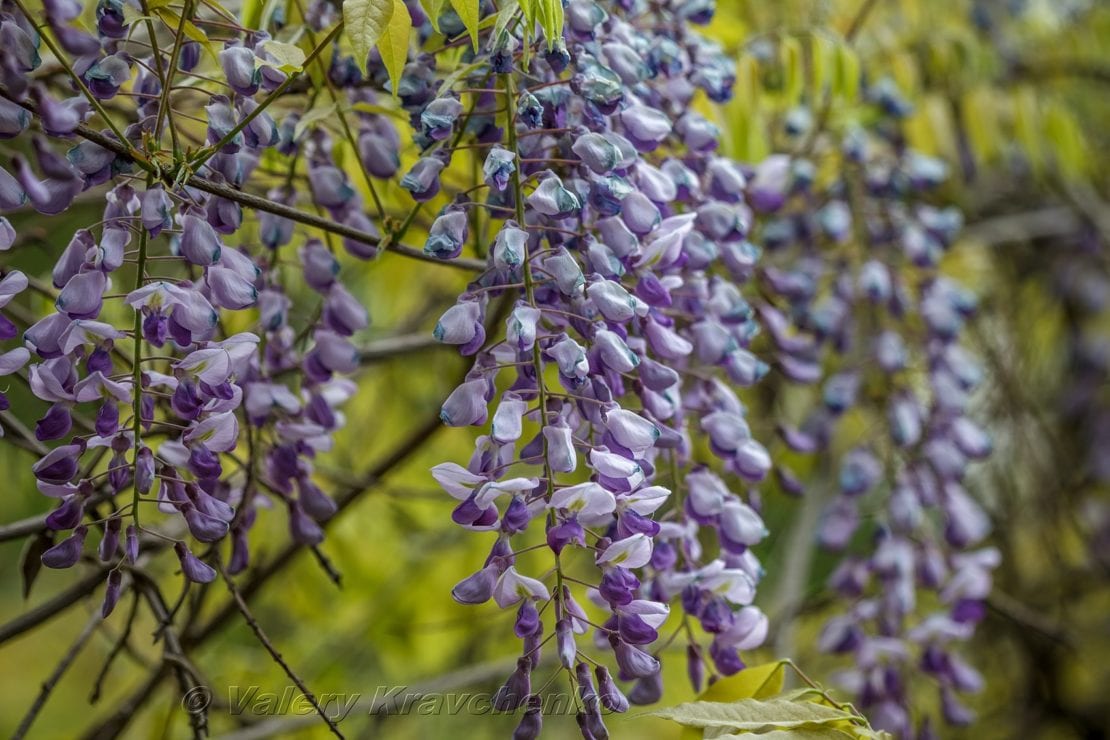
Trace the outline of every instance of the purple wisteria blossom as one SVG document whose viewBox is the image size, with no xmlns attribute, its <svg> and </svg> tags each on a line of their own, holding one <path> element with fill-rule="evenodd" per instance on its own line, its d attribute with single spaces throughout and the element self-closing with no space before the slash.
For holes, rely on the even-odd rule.
<svg viewBox="0 0 1110 740">
<path fill-rule="evenodd" d="M 452 591 L 461 604 L 493 602 L 516 613 L 514 632 L 523 642 L 521 663 L 499 692 L 507 708 L 523 706 L 547 636 L 587 707 L 578 722 L 588 737 L 605 737 L 600 706 L 614 712 L 659 699 L 661 633 L 674 607 L 699 623 L 709 639 L 688 649 L 706 661 L 693 675 L 698 690 L 709 677 L 733 674 L 745 666 L 740 653 L 762 644 L 768 621 L 753 602 L 763 570 L 752 549 L 768 535 L 754 488 L 771 472 L 771 458 L 746 421 L 747 408 L 734 387 L 756 384 L 769 368 L 749 347 L 759 331 L 757 315 L 744 296 L 759 252 L 744 240 L 753 217 L 744 202 L 745 179 L 740 166 L 719 157 L 716 131 L 699 130 L 696 150 L 682 132 L 693 128 L 683 111 L 702 82 L 695 56 L 679 51 L 664 69 L 633 53 L 681 34 L 693 46 L 709 44 L 676 18 L 655 18 L 643 9 L 573 1 L 566 9 L 569 58 L 535 55 L 527 77 L 506 64 L 495 79 L 503 94 L 480 98 L 471 118 L 507 101 L 513 106 L 506 130 L 488 142 L 482 170 L 486 200 L 461 198 L 436 219 L 426 253 L 453 257 L 467 237 L 465 211 L 487 205 L 499 222 L 488 249 L 488 267 L 439 319 L 434 337 L 475 358 L 467 378 L 443 402 L 441 418 L 447 425 L 483 427 L 468 465 L 444 461 L 431 474 L 456 502 L 452 520 L 490 540 L 490 556 Z M 406 186 L 419 201 L 435 188 L 430 154 L 406 175 Z M 597 667 L 595 684 L 587 662 L 608 654 L 615 668 Z M 533 736 L 536 715 L 527 712 L 517 734 Z M 426 110 L 455 107 L 431 102 Z"/>
<path fill-rule="evenodd" d="M 944 164 L 904 148 L 894 133 L 900 113 L 872 131 L 856 130 L 844 140 L 845 171 L 821 209 L 811 207 L 818 195 L 800 163 L 775 155 L 756 167 L 750 184 L 751 202 L 765 217 L 761 233 L 774 244 L 759 274 L 768 299 L 757 306 L 774 352 L 773 363 L 790 382 L 814 385 L 817 400 L 804 415 L 780 427 L 781 438 L 791 452 L 831 459 L 836 495 L 826 501 L 815 538 L 826 551 L 846 552 L 827 586 L 846 602 L 846 613 L 828 620 L 819 642 L 822 650 L 852 655 L 853 663 L 842 676 L 875 726 L 905 738 L 928 730 L 929 719 L 913 718 L 909 680 L 917 664 L 939 683 L 943 716 L 951 724 L 968 724 L 972 716 L 956 695 L 981 688 L 980 675 L 960 658 L 955 648 L 970 637 L 982 616 L 998 552 L 985 544 L 992 522 L 969 488 L 968 469 L 991 453 L 991 437 L 972 418 L 970 397 L 983 374 L 960 342 L 963 328 L 976 311 L 974 295 L 938 270 L 939 259 L 953 242 L 962 221 L 959 212 L 927 204 L 925 196 L 943 180 Z M 870 433 L 844 450 L 836 429 L 858 415 L 875 420 Z M 790 468 L 780 464 L 776 471 L 782 488 L 793 495 L 816 496 Z M 839 264 L 817 256 L 841 244 Z M 934 179 L 914 176 L 927 162 Z"/>
</svg>

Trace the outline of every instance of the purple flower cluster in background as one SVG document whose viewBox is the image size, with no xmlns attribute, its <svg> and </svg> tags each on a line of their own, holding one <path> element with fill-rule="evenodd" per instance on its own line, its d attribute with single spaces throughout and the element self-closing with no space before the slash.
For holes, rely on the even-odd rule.
<svg viewBox="0 0 1110 740">
<path fill-rule="evenodd" d="M 956 695 L 982 689 L 983 677 L 954 651 L 983 617 L 998 550 L 980 546 L 990 531 L 990 519 L 963 484 L 969 466 L 991 454 L 991 437 L 969 417 L 971 395 L 983 373 L 959 340 L 976 307 L 975 297 L 937 269 L 963 222 L 958 210 L 938 207 L 931 197 L 947 176 L 946 164 L 906 148 L 897 122 L 911 110 L 885 78 L 865 91 L 879 113 L 875 127 L 851 129 L 841 140 L 842 169 L 833 182 L 814 184 L 814 167 L 807 159 L 774 155 L 758 166 L 748 196 L 761 215 L 760 235 L 768 255 L 759 272 L 764 301 L 758 307 L 779 370 L 788 381 L 815 386 L 817 399 L 801 418 L 780 423 L 780 438 L 791 453 L 819 456 L 823 479 L 836 485 L 836 491 L 809 490 L 787 464 L 776 465 L 777 480 L 788 494 L 826 497 L 817 535 L 823 549 L 845 553 L 827 585 L 847 603 L 846 613 L 829 619 L 820 638 L 821 650 L 852 654 L 853 666 L 840 675 L 874 725 L 902 737 L 933 733 L 928 715 L 913 719 L 909 677 L 922 670 L 939 684 L 944 719 L 951 724 L 968 724 L 973 716 Z"/>
</svg>

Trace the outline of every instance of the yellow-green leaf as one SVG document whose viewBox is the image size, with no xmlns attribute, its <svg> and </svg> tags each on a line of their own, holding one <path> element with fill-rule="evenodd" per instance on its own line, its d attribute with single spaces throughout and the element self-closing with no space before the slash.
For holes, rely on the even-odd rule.
<svg viewBox="0 0 1110 740">
<path fill-rule="evenodd" d="M 403 121 L 407 121 L 408 117 L 405 112 L 394 108 L 388 108 L 383 105 L 377 105 L 363 101 L 360 101 L 351 105 L 351 110 L 363 113 L 372 113 L 375 115 L 390 115 L 394 118 Z"/>
<path fill-rule="evenodd" d="M 818 100 L 823 99 L 832 77 L 832 69 L 835 65 L 834 54 L 834 45 L 830 38 L 824 34 L 818 33 L 813 36 L 810 48 L 811 57 L 812 79 L 813 92 Z"/>
<path fill-rule="evenodd" d="M 832 727 L 822 726 L 821 727 L 784 730 L 774 730 L 757 735 L 758 740 L 850 740 L 857 736 L 849 732 Z M 713 740 L 752 740 L 752 735 L 748 733 L 728 733 L 713 736 Z"/>
<path fill-rule="evenodd" d="M 1052 145 L 1051 149 L 1056 165 L 1063 174 L 1073 177 L 1081 173 L 1087 164 L 1087 159 L 1081 130 L 1070 112 L 1059 104 L 1048 105 L 1044 118 L 1044 138 Z"/>
<path fill-rule="evenodd" d="M 529 33 L 532 31 L 536 21 L 536 4 L 537 0 L 520 0 L 519 4 L 521 10 L 524 23 L 527 28 Z"/>
<path fill-rule="evenodd" d="M 986 86 L 980 86 L 971 90 L 964 95 L 961 102 L 961 122 L 966 133 L 976 162 L 983 163 L 991 162 L 996 159 L 1000 152 L 999 142 L 1003 140 L 999 125 L 998 106 L 992 89 Z"/>
<path fill-rule="evenodd" d="M 534 0 L 537 4 L 539 21 L 547 42 L 548 50 L 553 49 L 558 39 L 562 36 L 564 24 L 564 10 L 561 0 Z"/>
<path fill-rule="evenodd" d="M 480 18 L 479 0 L 450 0 L 452 6 L 462 21 L 470 36 L 473 48 L 477 51 L 479 43 L 478 38 L 478 33 Z"/>
<path fill-rule="evenodd" d="M 241 23 L 246 29 L 259 29 L 261 23 L 264 5 L 263 0 L 243 0 L 240 17 Z"/>
<path fill-rule="evenodd" d="M 208 55 L 218 64 L 218 58 L 215 50 L 206 33 L 189 20 L 185 20 L 184 25 L 179 14 L 169 8 L 162 7 L 152 9 L 153 14 L 157 16 L 168 26 L 175 29 L 181 27 L 186 37 L 199 43 Z"/>
<path fill-rule="evenodd" d="M 844 99 L 851 101 L 857 97 L 859 88 L 860 68 L 859 58 L 851 48 L 845 44 L 836 46 L 835 62 L 834 91 Z"/>
<path fill-rule="evenodd" d="M 787 37 L 782 40 L 780 47 L 780 57 L 783 70 L 783 95 L 788 103 L 793 104 L 799 99 L 804 87 L 803 52 L 800 41 L 793 37 Z"/>
<path fill-rule="evenodd" d="M 1023 86 L 1016 91 L 1013 97 L 1013 114 L 1014 130 L 1017 140 L 1024 152 L 1033 170 L 1039 173 L 1044 163 L 1044 156 L 1040 134 L 1040 120 L 1041 116 L 1037 96 L 1033 89 L 1028 86 Z"/>
<path fill-rule="evenodd" d="M 447 0 L 422 0 L 422 5 L 436 32 L 440 32 L 438 19 Z"/>
<path fill-rule="evenodd" d="M 201 44 L 207 46 L 209 42 L 207 34 L 195 25 L 192 21 L 186 20 L 182 27 L 185 34 L 188 38 Z M 175 27 L 181 24 L 181 17 L 175 12 L 171 10 L 163 8 L 153 10 L 153 14 L 158 15 L 168 26 Z"/>
<path fill-rule="evenodd" d="M 650 716 L 657 716 L 671 720 L 685 726 L 736 732 L 750 732 L 763 733 L 775 730 L 814 729 L 839 723 L 857 721 L 857 717 L 844 711 L 812 702 L 775 699 L 764 701 L 748 699 L 732 703 L 724 703 L 701 701 L 691 702 L 652 712 Z"/>
<path fill-rule="evenodd" d="M 294 128 L 294 139 L 298 139 L 309 127 L 319 122 L 332 117 L 335 113 L 337 107 L 335 103 L 329 105 L 314 108 L 300 118 L 297 122 Z"/>
<path fill-rule="evenodd" d="M 503 4 L 496 16 L 491 37 L 495 44 L 506 31 L 515 14 L 516 9 L 520 6 L 517 0 L 510 0 Z M 525 16 L 526 22 L 528 18 Z"/>
<path fill-rule="evenodd" d="M 397 5 L 404 5 L 393 0 L 344 0 L 343 5 L 344 30 L 350 40 L 356 62 L 364 74 L 367 70 L 367 63 L 370 50 L 378 43 L 391 19 Z M 407 8 L 404 16 L 408 18 Z"/>
<path fill-rule="evenodd" d="M 305 51 L 298 46 L 273 40 L 268 40 L 262 43 L 262 48 L 275 59 L 268 63 L 287 73 L 298 72 L 303 69 L 306 57 Z"/>
<path fill-rule="evenodd" d="M 354 103 L 350 109 L 359 112 L 368 113 L 393 117 L 401 120 L 408 121 L 409 117 L 402 111 L 395 108 L 378 105 L 362 101 Z"/>
<path fill-rule="evenodd" d="M 894 80 L 904 95 L 915 96 L 920 86 L 918 68 L 914 56 L 908 52 L 900 52 L 892 55 L 889 62 L 890 69 Z"/>
<path fill-rule="evenodd" d="M 390 18 L 377 43 L 378 49 L 390 78 L 393 93 L 396 97 L 400 78 L 407 60 L 412 23 L 410 14 L 402 0 L 392 0 L 394 5 Z"/>
<path fill-rule="evenodd" d="M 781 693 L 787 661 L 780 660 L 747 668 L 732 676 L 717 680 L 699 696 L 700 700 L 708 701 L 729 702 L 746 699 L 767 699 Z"/>
<path fill-rule="evenodd" d="M 287 0 L 265 0 L 258 28 L 265 29 L 269 28 L 275 14 L 278 10 L 279 6 L 284 7 Z M 290 26 L 287 24 L 286 29 Z"/>
<path fill-rule="evenodd" d="M 442 95 L 451 89 L 457 83 L 467 75 L 484 66 L 478 62 L 469 64 L 461 65 L 448 75 L 443 81 L 438 89 L 437 95 Z"/>
<path fill-rule="evenodd" d="M 737 80 L 735 86 L 734 99 L 741 105 L 744 110 L 751 110 L 758 105 L 761 89 L 761 77 L 759 60 L 753 54 L 746 52 L 739 57 L 737 65 Z"/>
<path fill-rule="evenodd" d="M 135 26 L 141 21 L 151 16 L 144 15 L 140 9 L 134 6 L 125 3 L 122 7 L 124 22 L 129 26 Z"/>
</svg>

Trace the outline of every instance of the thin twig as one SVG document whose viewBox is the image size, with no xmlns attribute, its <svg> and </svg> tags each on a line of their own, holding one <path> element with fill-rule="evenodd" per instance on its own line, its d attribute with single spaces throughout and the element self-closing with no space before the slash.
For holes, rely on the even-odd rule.
<svg viewBox="0 0 1110 740">
<path fill-rule="evenodd" d="M 183 183 L 188 186 L 237 203 L 253 210 L 267 212 L 322 231 L 365 244 L 381 247 L 386 250 L 425 262 L 480 273 L 486 269 L 486 263 L 477 259 L 459 258 L 444 260 L 425 254 L 422 250 L 383 239 L 377 235 L 255 195 L 241 191 L 196 175 L 190 175 Z M 140 153 L 135 153 L 127 146 L 84 125 L 80 125 L 74 130 L 75 134 L 133 162 L 143 170 L 157 175 L 163 183 L 173 187 L 175 172 L 163 172 Z M 39 116 L 38 107 L 32 102 L 19 99 L 4 86 L 0 84 L 0 96 Z"/>
<path fill-rule="evenodd" d="M 360 362 L 365 365 L 383 361 L 399 356 L 434 348 L 452 347 L 439 342 L 430 332 L 419 332 L 412 334 L 390 337 L 372 342 L 359 351 Z"/>
<path fill-rule="evenodd" d="M 131 573 L 136 577 L 136 587 L 141 590 L 160 626 L 158 632 L 162 636 L 164 647 L 163 662 L 172 668 L 177 677 L 183 699 L 182 703 L 189 715 L 195 738 L 203 738 L 207 733 L 207 704 L 187 701 L 199 688 L 204 686 L 196 670 L 188 660 L 172 623 L 172 617 L 161 592 L 156 583 L 148 576 L 140 570 L 132 568 Z"/>
<path fill-rule="evenodd" d="M 83 579 L 37 607 L 0 626 L 0 645 L 44 623 L 94 591 L 105 579 L 103 568 L 97 568 Z"/>
<path fill-rule="evenodd" d="M 824 96 L 824 100 L 817 119 L 806 139 L 797 150 L 797 156 L 805 157 L 812 153 L 819 137 L 825 128 L 832 111 L 833 95 L 829 93 Z M 844 40 L 847 45 L 851 45 L 857 36 L 861 32 L 868 17 L 877 4 L 879 0 L 864 0 L 858 11 L 853 17 L 848 28 L 845 33 Z"/>
<path fill-rule="evenodd" d="M 399 696 L 380 697 L 370 696 L 359 699 L 351 710 L 352 714 L 376 716 L 383 719 L 397 711 L 396 701 L 419 702 L 421 697 L 474 686 L 486 685 L 503 677 L 515 668 L 517 657 L 512 657 L 465 668 L 438 676 L 403 690 Z M 273 737 L 287 737 L 315 720 L 309 714 L 271 719 L 222 736 L 218 740 L 260 740 Z"/>
<path fill-rule="evenodd" d="M 145 681 L 127 697 L 118 703 L 114 712 L 81 736 L 85 740 L 113 740 L 121 736 L 130 722 L 138 711 L 142 708 L 158 688 L 170 669 L 170 665 L 163 661 L 149 673 Z"/>
<path fill-rule="evenodd" d="M 93 634 L 97 626 L 102 620 L 99 610 L 93 612 L 86 625 L 55 667 L 51 674 L 42 685 L 39 693 L 12 736 L 13 740 L 21 740 L 25 737 L 31 726 L 56 686 Z"/>
<path fill-rule="evenodd" d="M 329 717 L 323 707 L 319 703 L 314 693 L 309 689 L 305 683 L 288 664 L 280 653 L 270 640 L 247 605 L 234 581 L 227 572 L 222 562 L 216 558 L 215 564 L 228 588 L 236 607 L 259 642 L 309 702 L 323 721 L 334 735 L 342 740 L 344 737 L 333 720 Z"/>
<path fill-rule="evenodd" d="M 89 703 L 94 704 L 99 700 L 103 683 L 116 658 L 127 646 L 138 612 L 141 597 L 137 591 L 133 591 L 134 596 L 132 601 L 132 605 L 125 623 L 124 629 L 114 644 L 94 682 L 89 698 Z"/>
</svg>

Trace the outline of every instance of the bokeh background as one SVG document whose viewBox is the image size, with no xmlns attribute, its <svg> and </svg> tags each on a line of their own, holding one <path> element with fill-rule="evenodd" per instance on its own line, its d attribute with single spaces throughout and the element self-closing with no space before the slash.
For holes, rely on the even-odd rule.
<svg viewBox="0 0 1110 740">
<path fill-rule="evenodd" d="M 1092 738 L 1110 734 L 1110 275 L 1110 3 L 1097 0 L 720 0 L 710 32 L 738 59 L 739 81 L 733 102 L 701 110 L 721 126 L 729 155 L 752 163 L 783 147 L 784 122 L 805 99 L 769 49 L 783 37 L 797 38 L 804 48 L 837 47 L 862 15 L 850 51 L 865 76 L 891 78 L 915 107 L 906 129 L 913 147 L 949 161 L 952 175 L 942 195 L 963 209 L 967 225 L 944 270 L 975 291 L 983 307 L 969 334 L 989 377 L 975 403 L 995 439 L 996 454 L 973 473 L 968 487 L 985 503 L 996 525 L 991 541 L 1004 554 L 987 615 L 968 653 L 988 678 L 988 688 L 971 701 L 981 716 L 974 728 L 944 734 L 981 738 Z M 405 685 L 444 691 L 491 691 L 503 680 L 518 648 L 509 628 L 511 614 L 493 606 L 463 607 L 450 600 L 450 588 L 483 558 L 489 543 L 450 524 L 451 500 L 434 487 L 427 470 L 437 462 L 469 458 L 473 431 L 437 427 L 438 406 L 466 368 L 450 350 L 421 345 L 385 362 L 367 361 L 336 448 L 318 466 L 332 489 L 360 492 L 330 528 L 319 558 L 304 552 L 250 596 L 254 613 L 283 655 L 316 692 L 372 697 L 379 686 Z M 839 661 L 815 651 L 816 633 L 836 605 L 825 595 L 824 580 L 837 560 L 812 548 L 812 533 L 798 528 L 808 501 L 786 497 L 769 484 L 764 491 L 765 518 L 773 534 L 758 550 L 768 572 L 757 602 L 771 617 L 774 634 L 750 662 L 789 656 L 820 681 L 833 685 Z M 74 727 L 94 727 L 120 710 L 132 716 L 127 737 L 175 737 L 186 730 L 176 686 L 167 680 L 134 707 L 120 703 L 139 689 L 162 646 L 151 643 L 155 625 L 140 618 L 93 706 L 88 695 L 131 606 L 126 600 L 81 653 L 36 723 L 32 738 L 74 737 Z M 223 588 L 214 588 L 207 599 L 185 603 L 183 639 L 208 638 L 189 654 L 214 691 L 212 730 L 248 737 L 325 737 L 318 722 L 244 716 L 235 721 L 219 710 L 236 686 L 280 693 L 290 684 L 237 615 L 222 618 Z M 466 276 L 399 259 L 344 264 L 345 282 L 368 303 L 374 324 L 363 340 L 429 331 L 463 286 Z M 30 632 L 0 645 L 0 734 L 11 732 L 62 654 L 100 605 L 94 597 Z M 488 716 L 368 716 L 362 704 L 342 724 L 350 736 L 400 738 L 507 737 L 514 720 Z M 51 221 L 26 213 L 10 217 L 26 243 L 4 260 L 9 266 L 40 274 L 63 246 L 57 237 L 98 219 L 101 205 L 93 198 Z M 21 538 L 0 542 L 0 624 L 38 607 L 80 578 L 76 572 L 42 572 L 29 598 L 22 596 Z M 29 453 L 0 442 L 0 521 L 10 522 L 41 514 L 49 505 L 32 484 Z M 609 722 L 613 737 L 678 738 L 678 728 L 649 718 L 623 717 Z M 753 420 L 776 404 L 805 402 L 794 390 L 772 381 L 749 398 Z M 283 518 L 262 516 L 251 537 L 273 555 L 288 542 Z M 665 671 L 669 702 L 691 699 L 680 644 Z M 783 613 L 783 579 L 790 568 L 803 568 L 802 606 Z M 11 388 L 12 418 L 35 418 L 40 410 L 21 388 Z M 548 720 L 550 738 L 577 736 L 572 717 Z M 850 105 L 832 110 L 833 125 L 863 114 Z M 42 299 L 25 294 L 13 307 L 34 315 Z M 400 211 L 404 195 L 395 189 L 385 196 Z M 922 702 L 936 694 L 922 678 Z M 403 461 L 378 474 L 401 451 Z"/>
</svg>

